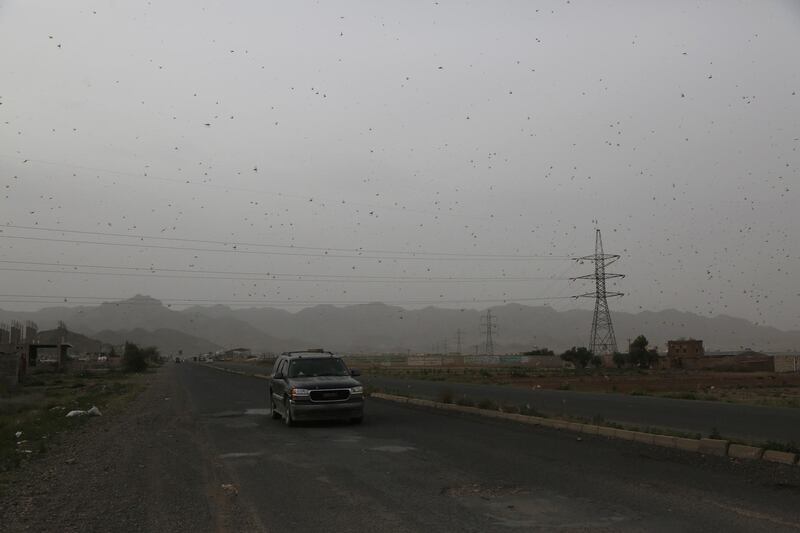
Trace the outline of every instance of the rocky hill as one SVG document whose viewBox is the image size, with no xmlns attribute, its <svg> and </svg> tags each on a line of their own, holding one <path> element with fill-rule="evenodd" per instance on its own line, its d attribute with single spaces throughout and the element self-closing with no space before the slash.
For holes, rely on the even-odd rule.
<svg viewBox="0 0 800 533">
<path fill-rule="evenodd" d="M 64 320 L 72 331 L 78 331 L 106 342 L 119 344 L 126 339 L 140 344 L 155 345 L 165 351 L 201 352 L 241 346 L 258 351 L 272 352 L 316 346 L 347 352 L 416 352 L 443 351 L 455 351 L 457 331 L 461 329 L 462 353 L 474 353 L 475 345 L 481 352 L 483 339 L 479 321 L 486 310 L 428 308 L 413 310 L 377 303 L 341 307 L 322 305 L 306 308 L 294 313 L 274 308 L 233 309 L 222 305 L 192 307 L 177 311 L 148 296 L 137 296 L 128 300 L 91 306 L 47 308 L 34 313 L 12 313 L 0 310 L 0 320 L 18 319 L 35 321 L 42 327 L 54 327 L 57 320 Z M 673 309 L 655 312 L 613 313 L 619 347 L 624 349 L 628 339 L 643 334 L 655 345 L 664 348 L 668 339 L 695 338 L 704 340 L 707 350 L 734 350 L 783 351 L 800 349 L 800 331 L 783 331 L 730 316 L 706 317 Z M 499 323 L 495 339 L 496 351 L 519 352 L 538 346 L 559 350 L 587 344 L 593 314 L 587 310 L 556 311 L 549 307 L 508 304 L 491 308 Z"/>
</svg>

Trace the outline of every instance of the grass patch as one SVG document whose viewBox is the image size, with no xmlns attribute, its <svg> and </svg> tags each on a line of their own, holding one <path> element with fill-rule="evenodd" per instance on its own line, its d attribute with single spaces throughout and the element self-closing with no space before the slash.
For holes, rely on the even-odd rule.
<svg viewBox="0 0 800 533">
<path fill-rule="evenodd" d="M 766 449 L 779 451 L 800 454 L 800 447 L 793 441 L 785 443 L 776 441 L 768 441 L 762 446 Z"/>
<path fill-rule="evenodd" d="M 35 374 L 19 389 L 0 398 L 0 474 L 18 468 L 22 463 L 46 452 L 63 432 L 82 426 L 90 417 L 65 417 L 68 412 L 75 409 L 86 410 L 96 405 L 104 415 L 120 407 L 145 387 L 136 377 L 118 372 L 111 372 L 101 375 Z"/>
</svg>

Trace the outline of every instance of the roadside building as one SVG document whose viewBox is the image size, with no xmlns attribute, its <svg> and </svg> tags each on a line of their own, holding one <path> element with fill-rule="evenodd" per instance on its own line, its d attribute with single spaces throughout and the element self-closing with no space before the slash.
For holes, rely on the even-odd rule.
<svg viewBox="0 0 800 533">
<path fill-rule="evenodd" d="M 691 364 L 706 354 L 705 353 L 702 340 L 691 339 L 667 340 L 667 357 L 663 360 L 659 360 L 659 368 L 684 368 L 696 365 Z"/>
<path fill-rule="evenodd" d="M 673 358 L 698 357 L 705 355 L 705 352 L 702 340 L 688 339 L 683 339 L 681 340 L 672 340 L 667 342 L 667 353 L 668 357 Z"/>
</svg>

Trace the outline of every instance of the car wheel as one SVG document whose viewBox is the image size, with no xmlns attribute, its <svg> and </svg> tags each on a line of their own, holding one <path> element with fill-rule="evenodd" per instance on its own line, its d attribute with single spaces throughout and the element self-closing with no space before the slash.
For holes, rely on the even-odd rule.
<svg viewBox="0 0 800 533">
<path fill-rule="evenodd" d="M 290 407 L 288 401 L 284 402 L 284 414 L 283 416 L 285 425 L 290 427 L 290 426 L 294 425 L 294 422 L 291 415 Z"/>
<path fill-rule="evenodd" d="M 274 420 L 280 418 L 280 414 L 276 409 L 275 403 L 273 398 L 272 391 L 270 391 L 269 396 L 270 396 L 270 400 L 271 418 Z"/>
</svg>

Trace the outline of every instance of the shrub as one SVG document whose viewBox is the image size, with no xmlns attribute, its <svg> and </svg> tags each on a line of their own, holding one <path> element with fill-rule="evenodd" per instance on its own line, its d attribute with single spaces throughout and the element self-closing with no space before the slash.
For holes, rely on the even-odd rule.
<svg viewBox="0 0 800 533">
<path fill-rule="evenodd" d="M 126 372 L 144 372 L 147 368 L 148 364 L 145 352 L 137 345 L 133 343 L 126 342 L 125 344 L 123 356 L 123 367 Z"/>
<path fill-rule="evenodd" d="M 478 408 L 488 410 L 498 410 L 498 405 L 492 400 L 484 398 L 479 401 L 477 405 Z"/>
<path fill-rule="evenodd" d="M 448 404 L 453 403 L 453 390 L 449 389 L 444 389 L 439 392 L 438 397 L 439 402 Z"/>
</svg>

